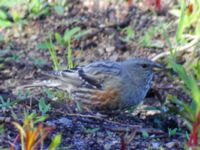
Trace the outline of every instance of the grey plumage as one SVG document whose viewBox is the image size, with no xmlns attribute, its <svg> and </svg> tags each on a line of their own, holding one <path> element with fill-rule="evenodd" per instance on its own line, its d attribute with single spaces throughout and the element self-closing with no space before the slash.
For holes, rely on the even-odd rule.
<svg viewBox="0 0 200 150">
<path fill-rule="evenodd" d="M 98 107 L 114 109 L 118 108 L 122 108 L 130 106 L 139 104 L 143 100 L 147 93 L 150 87 L 153 74 L 153 68 L 160 66 L 154 62 L 147 59 L 141 58 L 135 58 L 120 62 L 108 61 L 101 61 L 92 63 L 85 66 L 84 67 L 71 70 L 55 71 L 48 73 L 50 80 L 36 83 L 25 87 L 34 86 L 39 86 L 56 87 L 66 91 L 71 95 L 73 99 L 82 101 L 84 103 L 97 106 Z M 111 92 L 106 95 L 105 91 Z"/>
</svg>

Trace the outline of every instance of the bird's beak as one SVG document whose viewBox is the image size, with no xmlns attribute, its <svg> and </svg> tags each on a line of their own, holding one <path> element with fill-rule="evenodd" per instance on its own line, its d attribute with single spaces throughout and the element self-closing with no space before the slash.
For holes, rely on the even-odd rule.
<svg viewBox="0 0 200 150">
<path fill-rule="evenodd" d="M 163 65 L 156 63 L 152 65 L 152 70 L 156 70 L 154 71 L 161 70 L 165 70 L 166 69 Z"/>
</svg>

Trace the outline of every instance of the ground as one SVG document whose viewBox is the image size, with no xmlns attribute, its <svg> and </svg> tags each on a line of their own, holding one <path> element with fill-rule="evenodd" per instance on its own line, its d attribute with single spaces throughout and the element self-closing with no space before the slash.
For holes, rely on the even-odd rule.
<svg viewBox="0 0 200 150">
<path fill-rule="evenodd" d="M 0 94 L 4 100 L 10 99 L 14 104 L 5 110 L 2 107 L 1 111 L 0 121 L 4 129 L 0 135 L 0 146 L 4 148 L 10 147 L 18 133 L 11 123 L 13 121 L 22 122 L 24 115 L 24 111 L 29 112 L 34 112 L 41 115 L 38 105 L 39 101 L 44 98 L 46 104 L 51 104 L 51 109 L 46 113 L 49 117 L 43 124 L 54 126 L 55 128 L 45 141 L 44 148 L 48 146 L 49 142 L 56 133 L 62 133 L 62 141 L 58 149 L 70 149 L 74 150 L 83 149 L 91 150 L 98 149 L 168 149 L 184 149 L 186 139 L 183 126 L 178 116 L 167 114 L 163 111 L 145 109 L 145 106 L 157 107 L 162 108 L 168 94 L 176 94 L 176 96 L 182 96 L 182 92 L 173 86 L 173 78 L 169 78 L 169 73 L 163 72 L 156 72 L 151 89 L 144 101 L 144 105 L 137 108 L 114 112 L 105 112 L 91 111 L 87 109 L 78 109 L 79 105 L 74 103 L 66 94 L 58 90 L 44 88 L 28 89 L 22 90 L 20 94 L 15 88 L 25 84 L 31 83 L 35 80 L 43 79 L 42 71 L 53 70 L 53 63 L 48 50 L 43 48 L 40 43 L 51 40 L 54 45 L 63 69 L 67 69 L 67 46 L 59 44 L 53 36 L 57 32 L 63 35 L 65 31 L 78 27 L 89 32 L 78 39 L 72 38 L 71 44 L 71 48 L 73 52 L 72 57 L 73 63 L 77 66 L 81 66 L 90 62 L 101 60 L 113 60 L 117 61 L 126 59 L 132 57 L 146 57 L 151 59 L 163 52 L 169 50 L 162 34 L 162 28 L 167 28 L 168 33 L 172 38 L 175 34 L 176 24 L 171 24 L 177 20 L 167 12 L 171 7 L 165 8 L 158 16 L 146 10 L 144 5 L 140 2 L 128 8 L 126 1 L 122 4 L 105 4 L 100 7 L 91 6 L 85 1 L 74 0 L 69 1 L 64 14 L 59 15 L 52 9 L 50 15 L 44 15 L 28 21 L 20 29 L 18 24 L 12 27 L 0 30 L 7 39 L 1 42 L 0 47 L 1 50 L 0 57 L 1 68 L 0 73 Z M 167 65 L 165 58 L 156 60 L 165 66 Z M 174 129 L 181 130 L 174 133 L 169 132 Z M 128 34 L 132 31 L 128 29 L 134 29 L 129 39 Z M 20 149 L 18 144 L 16 144 L 16 149 Z M 148 36 L 151 36 L 150 42 Z"/>
</svg>

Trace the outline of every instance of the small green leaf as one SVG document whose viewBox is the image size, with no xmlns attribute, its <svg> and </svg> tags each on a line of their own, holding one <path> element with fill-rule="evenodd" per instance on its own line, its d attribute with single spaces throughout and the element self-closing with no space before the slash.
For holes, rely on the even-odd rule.
<svg viewBox="0 0 200 150">
<path fill-rule="evenodd" d="M 168 128 L 168 134 L 170 137 L 176 135 L 177 131 L 177 128 L 171 129 L 172 128 Z"/>
<path fill-rule="evenodd" d="M 149 136 L 148 132 L 146 131 L 142 131 L 142 135 L 144 138 L 148 138 Z"/>
<path fill-rule="evenodd" d="M 0 20 L 0 27 L 4 28 L 9 27 L 13 24 L 9 21 L 7 20 Z"/>
<path fill-rule="evenodd" d="M 0 19 L 4 19 L 3 20 L 7 19 L 7 13 L 4 11 L 0 9 Z"/>
<path fill-rule="evenodd" d="M 51 150 L 56 150 L 56 148 L 60 145 L 62 138 L 61 134 L 57 134 L 53 139 L 48 149 Z"/>
<path fill-rule="evenodd" d="M 56 5 L 58 6 L 54 6 L 54 9 L 58 15 L 63 15 L 64 13 L 64 7 L 60 5 Z"/>
<path fill-rule="evenodd" d="M 48 88 L 44 88 L 44 92 L 46 93 L 48 98 L 51 99 L 55 98 L 54 97 L 52 91 L 51 92 Z"/>
<path fill-rule="evenodd" d="M 126 36 L 124 40 L 127 42 L 128 42 L 132 39 L 134 38 L 135 34 L 135 33 L 131 26 L 129 26 L 125 28 L 121 31 L 126 34 Z"/>
<path fill-rule="evenodd" d="M 34 65 L 39 67 L 43 67 L 46 63 L 47 65 L 47 60 L 46 60 L 43 58 L 36 58 L 32 57 L 30 58 Z"/>
<path fill-rule="evenodd" d="M 48 112 L 51 107 L 50 104 L 46 104 L 44 98 L 41 98 L 39 101 L 39 109 L 42 113 L 42 115 L 44 115 Z"/>
<path fill-rule="evenodd" d="M 181 0 L 181 13 L 180 20 L 178 26 L 178 28 L 176 34 L 176 41 L 177 43 L 181 41 L 179 40 L 181 40 L 184 29 L 184 25 L 186 12 L 186 7 L 185 0 Z"/>
<path fill-rule="evenodd" d="M 40 0 L 32 0 L 30 4 L 31 11 L 36 14 L 38 14 L 40 12 L 41 4 Z"/>
<path fill-rule="evenodd" d="M 79 27 L 75 27 L 69 30 L 66 30 L 64 34 L 64 38 L 63 36 L 65 42 L 67 42 L 67 41 L 72 39 L 72 35 L 73 36 L 82 29 Z"/>
<path fill-rule="evenodd" d="M 62 36 L 61 37 L 60 33 L 56 32 L 55 34 L 55 38 L 58 43 L 63 45 L 64 43 Z"/>
<path fill-rule="evenodd" d="M 77 39 L 78 40 L 82 37 L 92 32 L 92 31 L 93 30 L 90 29 L 82 31 L 74 36 L 76 40 Z"/>
<path fill-rule="evenodd" d="M 44 43 L 38 43 L 36 47 L 38 48 L 36 49 L 48 49 L 49 47 L 47 43 L 46 42 Z"/>
<path fill-rule="evenodd" d="M 14 21 L 16 22 L 20 20 L 21 18 L 20 14 L 18 13 L 20 12 L 14 11 L 13 10 L 12 16 Z"/>
<path fill-rule="evenodd" d="M 55 47 L 52 41 L 52 39 L 50 39 L 48 43 L 47 41 L 46 44 L 48 47 L 49 52 L 54 65 L 54 70 L 59 70 L 61 66 L 60 67 L 60 63 L 56 52 Z"/>
</svg>

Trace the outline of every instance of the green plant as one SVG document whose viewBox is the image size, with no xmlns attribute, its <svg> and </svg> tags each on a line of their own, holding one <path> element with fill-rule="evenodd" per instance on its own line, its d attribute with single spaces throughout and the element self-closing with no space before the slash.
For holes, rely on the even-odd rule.
<svg viewBox="0 0 200 150">
<path fill-rule="evenodd" d="M 68 46 L 67 47 L 68 53 L 67 54 L 68 68 L 74 68 L 74 66 L 72 58 L 72 51 L 71 44 L 71 40 L 69 40 L 67 41 L 68 45 L 67 43 Z"/>
<path fill-rule="evenodd" d="M 21 149 L 24 150 L 30 150 L 37 149 L 40 147 L 41 150 L 43 149 L 43 145 L 45 138 L 46 140 L 47 135 L 51 133 L 54 128 L 50 126 L 44 127 L 44 125 L 40 122 L 43 122 L 46 118 L 46 116 L 38 116 L 34 113 L 33 113 L 29 115 L 27 114 L 25 114 L 25 116 L 22 127 L 19 123 L 13 121 L 13 125 L 18 129 L 19 133 L 16 138 L 10 149 L 13 150 L 15 150 L 15 146 L 14 146 L 20 137 L 21 147 Z M 48 149 L 55 150 L 58 145 L 60 144 L 61 140 L 61 135 L 59 134 L 57 134 L 52 141 Z M 36 124 L 40 123 L 39 124 L 39 125 Z"/>
<path fill-rule="evenodd" d="M 12 100 L 9 98 L 6 100 L 5 101 L 1 95 L 0 96 L 0 106 L 2 109 L 4 113 L 6 111 L 15 104 L 19 102 L 20 101 L 22 101 L 20 99 Z"/>
<path fill-rule="evenodd" d="M 64 101 L 67 99 L 69 99 L 69 97 L 68 93 L 65 92 L 60 90 L 57 90 L 53 92 L 53 95 L 59 99 L 59 100 Z"/>
<path fill-rule="evenodd" d="M 25 6 L 28 6 L 28 1 L 26 0 L 11 0 L 7 1 L 5 0 L 1 0 L 0 3 L 0 26 L 4 28 L 9 27 L 16 24 L 17 25 L 21 28 L 26 22 L 24 19 L 26 15 L 27 7 Z"/>
<path fill-rule="evenodd" d="M 21 28 L 24 23 L 26 23 L 27 17 L 28 19 L 33 18 L 37 18 L 43 15 L 45 15 L 49 14 L 51 9 L 53 8 L 58 14 L 63 14 L 64 12 L 64 5 L 66 4 L 66 0 L 61 0 L 56 3 L 52 4 L 51 3 L 51 2 L 44 0 L 8 0 L 10 1 L 5 0 L 1 0 L 0 3 L 0 26 L 4 28 L 12 26 L 12 25 L 17 23 Z"/>
<path fill-rule="evenodd" d="M 172 67 L 175 72 L 177 72 L 180 79 L 183 83 L 181 85 L 185 92 L 190 96 L 192 100 L 192 104 L 186 104 L 188 103 L 179 100 L 173 96 L 169 96 L 168 99 L 172 102 L 176 104 L 180 108 L 178 114 L 179 114 L 185 119 L 190 130 L 192 130 L 192 124 L 196 121 L 198 117 L 198 113 L 200 110 L 200 89 L 198 84 L 200 75 L 200 70 L 199 72 L 200 66 L 200 59 L 193 59 L 193 65 L 188 65 L 191 67 L 189 68 L 185 68 L 181 65 L 176 63 L 176 59 L 175 53 L 176 55 L 177 46 L 172 47 L 172 45 L 169 39 L 167 40 L 170 46 L 171 51 L 171 55 L 169 61 L 170 66 Z M 200 23 L 199 21 L 200 13 L 200 2 L 195 0 L 191 1 L 191 4 L 187 4 L 190 5 L 194 8 L 193 9 L 189 11 L 186 3 L 184 0 L 181 0 L 179 4 L 180 4 L 180 6 L 181 10 L 173 10 L 172 13 L 174 14 L 178 14 L 179 18 L 178 28 L 176 34 L 176 41 L 178 46 L 181 43 L 186 43 L 187 46 L 191 43 L 189 39 L 187 39 L 194 36 L 197 37 L 197 42 L 199 38 L 200 39 L 199 27 Z M 197 48 L 198 42 L 196 43 L 191 45 L 192 50 Z M 187 31 L 190 35 L 186 36 L 185 34 Z"/>
<path fill-rule="evenodd" d="M 3 112 L 4 112 L 10 108 L 12 104 L 10 98 L 9 98 L 6 100 L 5 101 L 1 95 L 0 96 L 0 107 L 2 108 Z"/>
<path fill-rule="evenodd" d="M 144 47 L 157 48 L 163 48 L 163 46 L 164 46 L 162 41 L 161 40 L 157 40 L 153 37 L 155 37 L 159 34 L 162 34 L 161 29 L 163 28 L 167 29 L 169 26 L 169 25 L 162 23 L 160 24 L 159 24 L 156 26 L 150 28 L 146 31 L 145 31 L 143 36 L 141 36 L 139 40 L 140 44 Z"/>
<path fill-rule="evenodd" d="M 195 35 L 200 36 L 200 20 L 199 22 L 200 14 L 200 1 L 198 0 L 191 0 L 190 3 L 186 3 L 186 1 L 184 0 L 180 0 L 179 3 L 179 8 L 181 9 L 172 9 L 171 12 L 173 15 L 177 16 L 179 20 L 178 27 L 176 34 L 176 39 L 177 43 L 183 43 L 184 41 L 188 42 L 187 38 L 186 40 L 184 34 L 184 33 L 188 33 L 191 35 L 192 33 L 193 37 Z"/>
<path fill-rule="evenodd" d="M 87 30 L 81 31 L 81 28 L 79 27 L 75 27 L 69 30 L 66 30 L 63 36 L 61 36 L 57 31 L 55 34 L 55 38 L 57 42 L 58 43 L 64 47 L 67 46 L 67 56 L 68 68 L 73 68 L 74 66 L 72 58 L 72 51 L 71 44 L 72 44 L 74 40 L 78 40 L 85 35 L 91 32 L 91 30 Z"/>
<path fill-rule="evenodd" d="M 53 139 L 48 149 L 51 150 L 56 150 L 56 148 L 60 145 L 62 137 L 61 134 L 57 134 Z"/>
<path fill-rule="evenodd" d="M 8 98 L 9 99 L 5 100 L 4 99 L 0 94 L 0 107 L 3 111 L 4 112 L 11 108 L 12 106 L 21 101 L 25 99 L 26 98 L 18 95 L 16 99 L 12 99 Z"/>
<path fill-rule="evenodd" d="M 143 132 L 142 130 L 142 135 L 144 138 L 148 138 L 149 137 L 149 133 L 148 132 L 144 130 Z"/>
<path fill-rule="evenodd" d="M 45 66 L 43 65 L 47 64 L 47 60 L 40 58 L 35 58 L 31 57 L 30 59 L 33 63 L 35 66 L 40 67 Z"/>
<path fill-rule="evenodd" d="M 68 93 L 65 92 L 60 90 L 53 90 L 53 91 L 47 88 L 45 88 L 43 89 L 49 99 L 53 99 L 57 98 L 58 100 L 65 101 L 67 99 L 69 99 L 69 97 Z"/>
<path fill-rule="evenodd" d="M 46 115 L 47 112 L 51 109 L 51 105 L 50 104 L 46 104 L 44 98 L 40 98 L 39 103 L 39 109 L 42 114 L 42 116 Z"/>
<path fill-rule="evenodd" d="M 181 80 L 183 80 L 183 78 L 185 78 L 185 82 L 184 80 L 185 85 L 182 86 L 185 90 L 188 95 L 192 98 L 192 102 L 190 104 L 183 102 L 177 102 L 177 99 L 174 99 L 179 107 L 184 109 L 178 114 L 182 113 L 181 116 L 187 120 L 186 122 L 188 121 L 187 125 L 191 132 L 189 141 L 194 141 L 190 139 L 195 139 L 196 142 L 189 142 L 188 146 L 193 146 L 198 144 L 198 134 L 200 118 L 198 112 L 199 114 L 200 102 L 199 104 L 200 98 L 199 100 L 200 92 L 198 84 L 199 81 L 197 79 L 195 73 L 193 73 L 194 70 L 191 73 L 188 67 L 183 69 L 182 70 L 180 66 L 180 72 L 183 71 L 182 74 L 183 76 Z M 196 75 L 199 76 L 199 74 Z M 196 136 L 193 136 L 194 135 Z"/>
<path fill-rule="evenodd" d="M 177 131 L 177 128 L 171 129 L 172 128 L 168 128 L 168 133 L 169 137 L 176 135 Z"/>
<path fill-rule="evenodd" d="M 73 35 L 74 37 L 76 33 L 77 34 L 81 29 L 79 27 L 75 27 L 70 30 L 66 30 L 64 34 L 63 39 L 64 43 L 67 44 L 67 52 L 68 52 L 67 54 L 68 68 L 72 68 L 74 67 L 72 58 L 72 54 L 71 43 L 73 39 Z M 60 39 L 56 38 L 56 34 L 55 37 L 58 42 L 61 42 Z"/>
<path fill-rule="evenodd" d="M 72 54 L 72 50 L 71 45 L 75 40 L 79 40 L 81 38 L 85 35 L 90 33 L 92 31 L 90 30 L 85 30 L 81 31 L 81 28 L 77 27 L 75 27 L 69 30 L 66 30 L 63 36 L 59 33 L 57 32 L 54 34 L 57 44 L 63 48 L 67 47 L 67 56 L 68 68 L 72 68 L 76 66 L 73 63 Z M 54 65 L 53 69 L 57 70 L 61 68 L 60 63 L 58 57 L 56 53 L 56 46 L 53 44 L 51 36 L 49 42 L 41 43 L 40 42 L 37 46 L 38 49 L 48 49 L 52 60 Z"/>
<path fill-rule="evenodd" d="M 57 14 L 62 15 L 64 14 L 64 7 L 60 5 L 56 5 L 55 7 L 54 5 L 54 10 L 55 10 Z"/>
<path fill-rule="evenodd" d="M 174 96 L 170 95 L 169 94 L 168 99 L 173 105 L 174 103 L 175 108 L 170 108 L 171 112 L 179 114 L 185 121 L 188 128 L 191 132 L 190 139 L 189 141 L 191 141 L 190 144 L 187 144 L 190 146 L 194 144 L 194 145 L 198 143 L 197 141 L 198 137 L 198 129 L 199 125 L 198 120 L 200 120 L 200 89 L 198 85 L 198 79 L 195 77 L 199 76 L 194 70 L 194 68 L 193 67 L 191 71 L 186 71 L 186 69 L 181 65 L 176 63 L 172 56 L 172 58 L 170 60 L 170 65 L 173 69 L 176 73 L 177 72 L 179 77 L 181 81 L 183 81 L 181 85 L 187 94 L 190 96 L 192 101 L 191 104 L 189 104 L 184 101 L 182 101 L 178 99 Z"/>
<path fill-rule="evenodd" d="M 8 27 L 12 25 L 12 22 L 8 19 L 8 15 L 7 12 L 1 9 L 0 10 L 0 27 L 4 27 L 2 28 Z"/>
<path fill-rule="evenodd" d="M 4 131 L 4 125 L 1 124 L 0 127 L 0 136 L 3 132 L 4 134 L 5 129 Z"/>
<path fill-rule="evenodd" d="M 199 66 L 200 61 L 199 58 L 190 58 L 185 64 L 185 66 L 176 62 L 176 54 L 180 51 L 185 51 L 198 49 L 197 48 L 200 38 L 199 26 L 200 8 L 199 2 L 195 0 L 189 1 L 192 2 L 188 4 L 183 0 L 179 1 L 181 10 L 176 10 L 174 14 L 178 14 L 178 26 L 176 34 L 176 43 L 173 45 L 163 27 L 163 34 L 170 49 L 169 65 L 178 75 L 180 81 L 180 85 L 187 95 L 189 95 L 191 99 L 190 103 L 188 103 L 188 100 L 181 100 L 176 97 L 172 95 L 168 95 L 169 104 L 168 108 L 171 113 L 180 115 L 185 122 L 190 132 L 190 135 L 188 139 L 188 147 L 192 148 L 197 147 L 199 139 L 200 115 L 200 88 L 198 84 L 200 75 Z"/>
<path fill-rule="evenodd" d="M 61 68 L 59 60 L 56 53 L 55 46 L 53 44 L 51 39 L 50 38 L 49 42 L 44 43 L 46 44 L 46 47 L 48 47 L 49 52 L 54 65 L 54 67 L 53 65 L 54 70 L 59 70 Z"/>
<path fill-rule="evenodd" d="M 53 1 L 49 3 L 54 9 L 57 14 L 59 15 L 63 15 L 64 13 L 64 7 L 66 6 L 67 2 L 67 0 L 60 0 L 56 1 Z"/>
<path fill-rule="evenodd" d="M 128 26 L 122 30 L 122 33 L 125 33 L 126 37 L 125 35 L 125 38 L 123 38 L 123 41 L 128 42 L 134 38 L 135 37 L 135 33 L 131 26 Z"/>
<path fill-rule="evenodd" d="M 17 98 L 15 99 L 19 100 L 23 100 L 30 96 L 31 94 L 30 90 L 24 90 L 26 91 L 19 90 L 17 94 Z"/>
<path fill-rule="evenodd" d="M 68 56 L 68 68 L 72 68 L 75 67 L 73 63 L 72 57 L 72 53 L 71 44 L 74 40 L 78 40 L 85 35 L 91 32 L 91 30 L 80 31 L 82 30 L 78 27 L 75 27 L 70 30 L 66 30 L 63 37 L 64 41 L 67 42 Z"/>
<path fill-rule="evenodd" d="M 48 13 L 49 11 L 48 3 L 44 0 L 30 0 L 29 5 L 28 3 L 29 11 L 29 12 L 36 16 L 40 16 Z"/>
<path fill-rule="evenodd" d="M 54 97 L 54 96 L 51 90 L 47 88 L 43 88 L 43 90 L 46 94 L 49 99 L 53 99 Z"/>
</svg>

